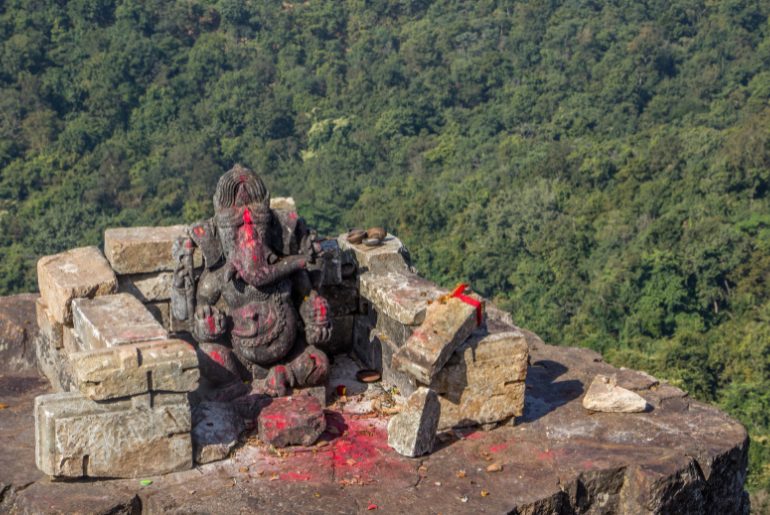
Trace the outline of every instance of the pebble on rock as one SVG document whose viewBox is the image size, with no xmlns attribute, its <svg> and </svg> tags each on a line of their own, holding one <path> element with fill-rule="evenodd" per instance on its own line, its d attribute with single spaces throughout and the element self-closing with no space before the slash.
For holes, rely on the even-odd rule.
<svg viewBox="0 0 770 515">
<path fill-rule="evenodd" d="M 611 413 L 636 413 L 645 411 L 648 405 L 644 398 L 637 394 L 624 388 L 617 386 L 617 380 L 615 375 L 611 376 L 597 375 L 592 382 L 587 391 L 583 399 L 583 407 L 592 411 Z"/>
</svg>

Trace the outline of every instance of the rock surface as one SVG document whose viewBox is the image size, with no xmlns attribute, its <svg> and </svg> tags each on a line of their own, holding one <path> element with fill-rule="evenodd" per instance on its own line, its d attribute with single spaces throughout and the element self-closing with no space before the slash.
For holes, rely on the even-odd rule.
<svg viewBox="0 0 770 515">
<path fill-rule="evenodd" d="M 92 350 L 139 342 L 155 340 L 163 340 L 169 337 L 166 331 L 163 327 L 137 298 L 127 293 L 121 293 L 89 299 L 74 299 L 72 308 L 75 333 L 82 350 Z"/>
<path fill-rule="evenodd" d="M 70 250 L 62 253 L 41 258 L 37 264 L 37 273 L 39 290 L 43 301 L 49 312 L 59 323 L 68 324 L 72 323 L 71 303 L 74 298 L 90 298 L 115 292 L 117 288 L 117 279 L 112 269 L 97 247 L 84 247 Z"/>
<path fill-rule="evenodd" d="M 193 443 L 195 463 L 202 464 L 220 460 L 228 456 L 231 450 L 237 445 L 239 436 L 245 428 L 242 420 L 231 403 L 221 402 L 204 401 L 194 408 L 192 414 L 193 429 L 191 434 Z"/>
<path fill-rule="evenodd" d="M 78 388 L 83 395 L 93 400 L 105 400 L 142 394 L 150 392 L 191 392 L 197 388 L 199 376 L 198 357 L 192 345 L 180 340 L 164 340 L 125 345 L 103 349 L 73 353 L 69 357 Z"/>
<path fill-rule="evenodd" d="M 280 397 L 275 399 L 260 412 L 258 423 L 258 431 L 259 437 L 264 443 L 279 448 L 291 445 L 312 445 L 326 428 L 325 416 L 322 405 L 315 397 L 308 395 L 297 395 L 289 397 Z"/>
<path fill-rule="evenodd" d="M 36 352 L 34 341 L 38 333 L 38 326 L 35 321 L 36 317 L 36 301 L 40 298 L 34 294 L 21 294 L 5 297 L 0 297 L 0 374 L 7 372 L 18 373 L 25 370 L 34 370 L 36 361 Z"/>
<path fill-rule="evenodd" d="M 741 514 L 749 507 L 744 489 L 748 444 L 745 428 L 713 407 L 691 400 L 682 390 L 629 371 L 627 378 L 593 351 L 531 343 L 525 409 L 515 427 L 503 426 L 489 432 L 455 431 L 438 443 L 433 453 L 417 461 L 401 457 L 387 446 L 387 416 L 351 414 L 337 406 L 330 406 L 322 446 L 286 448 L 280 457 L 263 445 L 247 442 L 230 460 L 153 478 L 153 485 L 143 486 L 136 480 L 50 482 L 35 466 L 34 432 L 30 429 L 34 397 L 48 392 L 48 383 L 29 370 L 0 370 L 0 418 L 0 441 L 4 442 L 0 462 L 0 513 L 209 513 L 238 514 L 246 511 L 277 513 L 360 513 L 371 503 L 386 513 L 670 513 Z M 595 376 L 618 374 L 618 384 L 641 394 L 654 409 L 638 414 L 590 413 L 581 406 L 583 393 Z M 494 473 L 485 472 L 490 463 L 500 463 L 502 470 Z M 11 350 L 23 355 L 24 344 Z"/>
<path fill-rule="evenodd" d="M 388 438 L 388 445 L 401 455 L 409 457 L 417 457 L 431 452 L 435 441 L 441 409 L 438 398 L 435 392 L 425 387 L 419 387 L 408 399 L 401 412 L 391 418 L 387 426 Z"/>
<path fill-rule="evenodd" d="M 99 403 L 86 398 L 76 391 L 36 396 L 34 406 L 36 445 L 36 462 L 39 469 L 53 477 L 83 478 L 88 477 L 132 477 L 166 473 L 191 468 L 192 455 L 190 407 L 184 394 L 154 394 Z"/>
<path fill-rule="evenodd" d="M 591 383 L 582 401 L 584 408 L 592 411 L 610 413 L 639 413 L 645 411 L 648 405 L 644 398 L 637 394 L 627 389 L 617 385 L 617 378 L 615 375 L 611 376 L 597 375 Z"/>
</svg>

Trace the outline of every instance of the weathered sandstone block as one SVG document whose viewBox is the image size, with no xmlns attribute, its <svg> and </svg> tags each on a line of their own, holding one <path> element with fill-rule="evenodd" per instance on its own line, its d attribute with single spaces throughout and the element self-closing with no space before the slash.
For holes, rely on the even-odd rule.
<svg viewBox="0 0 770 515">
<path fill-rule="evenodd" d="M 74 375 L 70 362 L 63 348 L 56 348 L 55 342 L 50 339 L 48 335 L 41 331 L 38 334 L 34 342 L 36 355 L 36 360 L 39 371 L 48 379 L 54 392 L 64 392 L 71 391 L 74 387 L 75 382 Z"/>
<path fill-rule="evenodd" d="M 447 292 L 439 288 L 433 283 L 415 274 L 408 272 L 400 273 L 390 272 L 388 273 L 366 273 L 361 275 L 359 279 L 360 295 L 369 301 L 377 311 L 405 325 L 420 325 L 425 318 L 427 307 L 434 300 Z"/>
<path fill-rule="evenodd" d="M 479 331 L 466 340 L 455 352 L 446 364 L 436 375 L 430 385 L 438 394 L 457 399 L 464 390 L 471 390 L 480 394 L 493 394 L 502 392 L 508 383 L 525 381 L 528 363 L 528 345 L 524 334 L 517 331 L 489 334 Z"/>
<path fill-rule="evenodd" d="M 118 277 L 118 291 L 128 293 L 135 296 L 144 303 L 170 300 L 172 287 L 173 272 L 155 272 L 157 273 L 140 274 L 122 275 Z"/>
<path fill-rule="evenodd" d="M 57 321 L 48 310 L 42 298 L 43 297 L 38 297 L 35 302 L 37 325 L 38 323 L 39 332 L 44 334 L 49 340 L 52 345 L 58 349 L 63 347 L 63 324 Z"/>
<path fill-rule="evenodd" d="M 436 393 L 422 386 L 409 397 L 401 412 L 391 418 L 388 424 L 388 445 L 402 455 L 410 457 L 416 457 L 428 453 L 432 450 L 438 425 L 441 408 Z"/>
<path fill-rule="evenodd" d="M 197 388 L 199 376 L 198 359 L 194 348 L 189 343 L 179 340 L 145 342 L 71 354 L 70 358 L 80 392 L 91 400 L 102 400 L 135 395 L 151 392 L 190 392 Z"/>
<path fill-rule="evenodd" d="M 173 271 L 175 266 L 172 250 L 173 243 L 178 238 L 187 236 L 185 224 L 176 226 L 153 227 L 112 228 L 105 231 L 105 255 L 115 271 L 120 274 L 138 274 L 165 271 Z M 194 256 L 195 260 L 195 266 L 200 266 L 202 262 L 202 253 L 196 252 Z"/>
<path fill-rule="evenodd" d="M 83 350 L 91 350 L 137 342 L 167 339 L 167 332 L 138 299 L 131 295 L 124 293 L 88 299 L 78 299 L 73 302 L 73 315 L 75 332 Z"/>
<path fill-rule="evenodd" d="M 444 300 L 434 302 L 428 307 L 424 322 L 413 333 L 407 342 L 393 357 L 393 368 L 409 373 L 423 384 L 430 384 L 433 378 L 449 359 L 458 346 L 466 340 L 478 325 L 476 308 L 456 298 L 449 298 Z"/>
<path fill-rule="evenodd" d="M 400 395 L 407 397 L 413 394 L 420 386 L 416 379 L 409 374 L 394 368 L 392 363 L 393 357 L 398 351 L 398 347 L 387 335 L 378 329 L 373 329 L 371 338 L 376 344 L 382 357 L 381 367 L 382 377 L 382 382 L 387 385 L 396 387 Z"/>
<path fill-rule="evenodd" d="M 363 244 L 352 244 L 347 241 L 346 233 L 338 237 L 338 242 L 341 250 L 350 256 L 353 262 L 355 262 L 359 270 L 379 273 L 396 272 L 408 272 L 411 267 L 411 263 L 408 251 L 399 239 L 389 233 L 380 246 L 370 247 Z"/>
<path fill-rule="evenodd" d="M 92 297 L 113 293 L 117 287 L 117 278 L 99 249 L 95 247 L 84 247 L 70 250 L 62 253 L 41 258 L 37 264 L 38 283 L 42 300 L 49 312 L 57 322 L 64 324 L 72 324 L 71 303 L 74 298 Z"/>
<path fill-rule="evenodd" d="M 63 348 L 65 355 L 69 355 L 74 352 L 78 352 L 82 349 L 82 345 L 76 335 L 73 327 L 65 325 L 62 329 L 63 340 Z"/>
<path fill-rule="evenodd" d="M 35 401 L 36 462 L 39 469 L 50 476 L 59 477 L 123 477 L 128 478 L 159 474 L 187 469 L 192 466 L 191 415 L 186 396 L 181 394 L 169 394 L 149 395 L 106 402 L 95 402 L 76 392 L 37 396 Z"/>
</svg>

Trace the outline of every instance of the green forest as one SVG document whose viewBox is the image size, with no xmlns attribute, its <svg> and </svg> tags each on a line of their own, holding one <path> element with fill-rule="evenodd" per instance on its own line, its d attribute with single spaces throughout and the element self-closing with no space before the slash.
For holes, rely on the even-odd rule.
<svg viewBox="0 0 770 515">
<path fill-rule="evenodd" d="M 243 0 L 5 0 L 0 6 L 0 294 L 36 290 L 36 258 L 79 245 L 100 244 L 105 227 L 190 222 L 211 214 L 211 196 L 219 174 L 238 161 L 262 173 L 274 196 L 293 195 L 303 216 L 323 234 L 336 234 L 354 226 L 384 225 L 406 242 L 421 273 L 446 286 L 467 281 L 548 342 L 596 348 L 613 364 L 644 369 L 689 391 L 695 398 L 715 403 L 746 424 L 751 436 L 749 489 L 765 496 L 770 488 L 770 25 L 768 0 L 308 0 L 303 2 Z"/>
</svg>

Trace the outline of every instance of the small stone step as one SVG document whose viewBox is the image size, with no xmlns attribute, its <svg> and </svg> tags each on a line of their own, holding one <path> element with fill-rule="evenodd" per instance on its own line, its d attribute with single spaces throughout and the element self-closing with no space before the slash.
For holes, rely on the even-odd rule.
<svg viewBox="0 0 770 515">
<path fill-rule="evenodd" d="M 158 340 L 163 340 L 168 338 L 167 332 L 146 307 L 135 297 L 126 293 L 98 297 L 93 299 L 76 299 L 73 303 L 73 317 L 75 333 L 81 346 L 80 350 L 92 350 L 145 341 Z"/>
<path fill-rule="evenodd" d="M 402 455 L 409 457 L 417 457 L 431 452 L 434 443 L 440 415 L 440 406 L 437 394 L 426 387 L 421 387 L 408 398 L 401 412 L 391 418 L 388 424 L 388 445 Z"/>
</svg>

